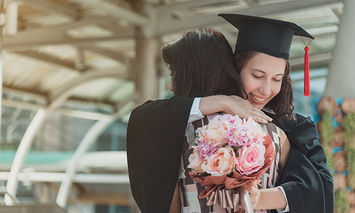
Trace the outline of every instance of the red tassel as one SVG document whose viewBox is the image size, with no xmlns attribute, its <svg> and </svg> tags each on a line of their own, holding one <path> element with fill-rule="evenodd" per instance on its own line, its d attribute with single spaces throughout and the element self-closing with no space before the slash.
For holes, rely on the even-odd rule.
<svg viewBox="0 0 355 213">
<path fill-rule="evenodd" d="M 308 45 L 307 45 L 304 50 L 305 50 L 304 67 L 304 96 L 309 96 L 310 94 L 310 88 L 309 71 L 309 51 L 310 49 Z"/>
</svg>

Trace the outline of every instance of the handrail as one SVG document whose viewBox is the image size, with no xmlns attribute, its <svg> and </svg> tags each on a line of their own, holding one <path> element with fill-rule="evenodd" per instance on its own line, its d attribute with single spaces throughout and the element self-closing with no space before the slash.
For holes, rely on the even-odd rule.
<svg viewBox="0 0 355 213">
<path fill-rule="evenodd" d="M 0 189 L 0 194 L 8 195 L 9 198 L 13 200 L 12 201 L 17 205 L 19 204 L 19 202 L 13 195 L 12 196 L 10 192 L 9 194 L 9 192 L 5 190 L 6 191 L 1 191 Z M 4 201 L 2 200 L 0 200 L 1 201 L 0 204 L 1 206 L 5 206 L 6 205 Z"/>
</svg>

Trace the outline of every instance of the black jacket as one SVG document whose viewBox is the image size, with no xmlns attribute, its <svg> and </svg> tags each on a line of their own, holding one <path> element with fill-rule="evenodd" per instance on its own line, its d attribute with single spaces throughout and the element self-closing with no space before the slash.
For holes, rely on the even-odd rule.
<svg viewBox="0 0 355 213">
<path fill-rule="evenodd" d="M 179 165 L 186 126 L 193 100 L 193 98 L 186 98 L 174 97 L 167 100 L 149 101 L 133 110 L 128 124 L 127 135 L 127 152 L 129 176 L 132 194 L 139 207 L 143 213 L 166 213 L 169 209 L 177 180 Z M 290 212 L 317 213 L 332 213 L 334 208 L 333 183 L 333 179 L 326 165 L 326 160 L 322 146 L 316 141 L 317 135 L 317 131 L 314 124 L 311 120 L 298 114 L 295 122 L 288 122 L 276 123 L 287 135 L 291 144 L 291 148 L 287 162 L 283 173 L 276 184 L 282 186 L 287 196 Z"/>
</svg>

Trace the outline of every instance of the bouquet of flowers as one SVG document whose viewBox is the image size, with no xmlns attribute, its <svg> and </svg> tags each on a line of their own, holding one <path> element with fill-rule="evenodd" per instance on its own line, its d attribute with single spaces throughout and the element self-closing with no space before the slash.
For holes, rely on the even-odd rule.
<svg viewBox="0 0 355 213">
<path fill-rule="evenodd" d="M 247 119 L 242 119 L 237 116 L 233 116 L 228 114 L 217 115 L 212 118 L 209 123 L 196 130 L 197 136 L 193 147 L 193 151 L 189 157 L 189 163 L 188 168 L 191 168 L 190 176 L 196 181 L 205 186 L 205 190 L 200 193 L 199 198 L 208 198 L 208 205 L 218 202 L 225 202 L 220 199 L 227 197 L 230 200 L 238 200 L 233 193 L 234 189 L 242 186 L 246 189 L 250 190 L 255 181 L 259 181 L 262 175 L 270 166 L 275 157 L 275 150 L 270 136 L 264 132 L 261 126 L 251 118 Z M 228 207 L 236 207 L 236 203 L 234 202 Z"/>
</svg>

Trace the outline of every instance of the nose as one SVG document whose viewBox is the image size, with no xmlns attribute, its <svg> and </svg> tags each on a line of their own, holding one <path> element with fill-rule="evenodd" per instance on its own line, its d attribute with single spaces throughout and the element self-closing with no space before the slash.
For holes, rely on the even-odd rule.
<svg viewBox="0 0 355 213">
<path fill-rule="evenodd" d="M 260 94 L 266 97 L 267 97 L 271 96 L 272 92 L 272 83 L 268 80 L 266 80 L 260 88 L 259 86 L 259 90 Z"/>
</svg>

